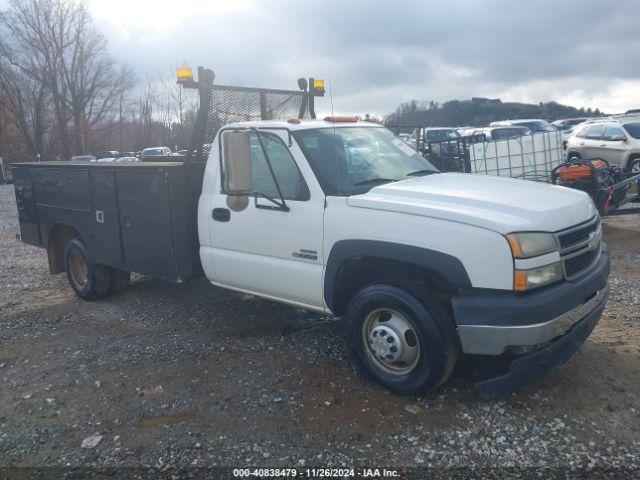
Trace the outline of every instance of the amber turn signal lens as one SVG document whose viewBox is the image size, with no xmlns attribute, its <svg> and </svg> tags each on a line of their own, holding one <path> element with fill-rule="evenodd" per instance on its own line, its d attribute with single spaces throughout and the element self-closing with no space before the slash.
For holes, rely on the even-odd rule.
<svg viewBox="0 0 640 480">
<path fill-rule="evenodd" d="M 514 291 L 525 291 L 527 288 L 527 272 L 523 270 L 514 270 Z"/>
<path fill-rule="evenodd" d="M 514 258 L 519 258 L 522 256 L 522 252 L 519 241 L 518 240 L 517 235 L 513 234 L 510 234 L 506 236 L 506 237 L 510 246 Z"/>
</svg>

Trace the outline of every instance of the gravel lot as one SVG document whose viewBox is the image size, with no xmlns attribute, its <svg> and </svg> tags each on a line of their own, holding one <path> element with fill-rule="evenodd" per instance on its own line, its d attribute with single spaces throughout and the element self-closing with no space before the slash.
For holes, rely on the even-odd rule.
<svg viewBox="0 0 640 480">
<path fill-rule="evenodd" d="M 606 218 L 604 234 L 614 253 L 611 297 L 600 324 L 576 356 L 566 366 L 551 373 L 544 381 L 505 398 L 484 400 L 473 390 L 473 380 L 493 367 L 465 358 L 447 384 L 435 394 L 419 398 L 394 396 L 360 375 L 344 346 L 342 321 L 213 287 L 203 280 L 176 286 L 137 276 L 128 291 L 88 304 L 74 296 L 64 275 L 49 277 L 45 251 L 21 244 L 15 237 L 19 230 L 12 186 L 0 186 L 0 466 L 141 467 L 171 472 L 188 466 L 398 466 L 467 467 L 478 473 L 517 467 L 531 470 L 508 470 L 525 476 L 541 473 L 540 468 L 584 470 L 597 474 L 612 469 L 622 477 L 640 476 L 640 293 L 640 216 Z M 95 433 L 103 436 L 96 448 L 81 448 L 82 441 Z"/>
</svg>

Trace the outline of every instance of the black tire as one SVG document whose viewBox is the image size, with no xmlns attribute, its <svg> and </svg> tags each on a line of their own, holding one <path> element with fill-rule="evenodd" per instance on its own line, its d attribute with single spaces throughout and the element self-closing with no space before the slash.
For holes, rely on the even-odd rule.
<svg viewBox="0 0 640 480">
<path fill-rule="evenodd" d="M 453 370 L 456 363 L 459 351 L 458 342 L 453 321 L 444 306 L 436 297 L 426 293 L 414 294 L 408 293 L 408 289 L 386 284 L 376 284 L 366 287 L 358 292 L 350 302 L 345 314 L 348 345 L 359 364 L 376 382 L 398 394 L 417 394 L 435 389 L 445 381 Z M 366 332 L 368 319 L 377 311 L 387 309 L 398 312 L 411 323 L 419 349 L 418 358 L 408 371 L 390 372 L 374 354 L 369 344 L 371 339 Z"/>
<path fill-rule="evenodd" d="M 632 158 L 628 163 L 627 167 L 627 171 L 630 173 L 640 174 L 640 158 Z M 634 172 L 634 167 L 636 170 L 636 172 Z"/>
<path fill-rule="evenodd" d="M 107 267 L 92 263 L 85 246 L 79 239 L 71 239 L 65 248 L 64 253 L 65 266 L 69 283 L 76 294 L 81 298 L 85 300 L 93 300 L 108 293 L 109 289 L 109 272 Z"/>
<path fill-rule="evenodd" d="M 127 288 L 130 282 L 130 272 L 128 271 L 115 268 L 110 268 L 110 293 L 116 293 L 121 292 Z"/>
<path fill-rule="evenodd" d="M 573 152 L 570 152 L 567 156 L 567 160 L 568 162 L 572 162 L 581 160 L 581 155 L 577 153 Z"/>
</svg>

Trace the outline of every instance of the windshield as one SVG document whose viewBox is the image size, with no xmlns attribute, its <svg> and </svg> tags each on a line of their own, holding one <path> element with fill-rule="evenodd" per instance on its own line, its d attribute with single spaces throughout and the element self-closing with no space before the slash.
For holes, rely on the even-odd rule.
<svg viewBox="0 0 640 480">
<path fill-rule="evenodd" d="M 151 149 L 147 149 L 143 150 L 142 155 L 145 156 L 162 156 L 164 153 L 162 149 L 157 148 L 153 148 Z"/>
<path fill-rule="evenodd" d="M 294 137 L 299 144 L 326 194 L 345 196 L 364 193 L 377 185 L 438 172 L 436 168 L 403 141 L 386 128 L 370 127 L 339 127 L 330 128 L 293 131 Z"/>
<path fill-rule="evenodd" d="M 491 140 L 504 140 L 511 139 L 519 137 L 530 134 L 530 130 L 525 127 L 513 126 L 515 127 L 493 129 L 491 132 Z"/>
<path fill-rule="evenodd" d="M 426 130 L 425 135 L 426 140 L 429 141 L 450 140 L 457 139 L 459 136 L 455 130 L 451 129 L 440 129 L 436 130 Z"/>
<path fill-rule="evenodd" d="M 631 124 L 627 124 L 623 125 L 625 130 L 634 138 L 636 139 L 640 139 L 640 123 L 629 123 Z"/>
</svg>

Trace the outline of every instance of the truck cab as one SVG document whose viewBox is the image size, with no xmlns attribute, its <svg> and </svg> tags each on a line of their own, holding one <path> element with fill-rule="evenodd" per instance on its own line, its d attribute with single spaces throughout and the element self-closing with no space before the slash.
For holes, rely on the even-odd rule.
<svg viewBox="0 0 640 480">
<path fill-rule="evenodd" d="M 582 192 L 526 181 L 441 172 L 386 128 L 346 117 L 307 121 L 238 123 L 225 126 L 217 135 L 207 164 L 198 210 L 200 254 L 206 276 L 216 285 L 254 294 L 310 310 L 345 316 L 349 343 L 357 360 L 377 381 L 399 393 L 413 393 L 437 387 L 450 374 L 459 353 L 518 356 L 511 373 L 483 384 L 484 392 L 497 393 L 524 384 L 554 366 L 563 363 L 584 340 L 599 318 L 608 295 L 609 251 L 601 239 L 600 220 L 591 199 Z"/>
</svg>

